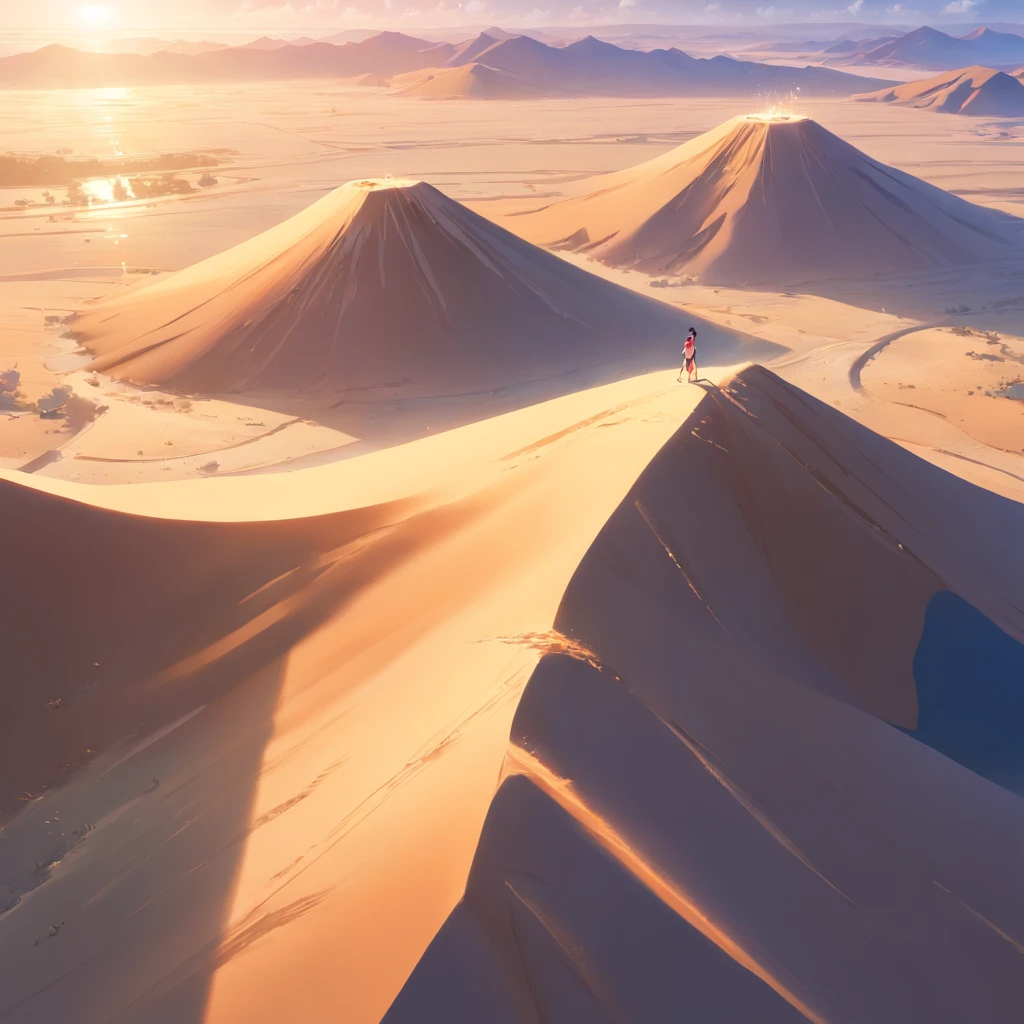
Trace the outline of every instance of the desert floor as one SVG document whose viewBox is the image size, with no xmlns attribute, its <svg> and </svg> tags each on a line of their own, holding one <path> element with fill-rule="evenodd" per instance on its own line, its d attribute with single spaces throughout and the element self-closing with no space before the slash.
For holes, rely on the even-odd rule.
<svg viewBox="0 0 1024 1024">
<path fill-rule="evenodd" d="M 321 82 L 194 91 L 169 89 L 20 94 L 1 117 L 5 137 L 17 152 L 83 152 L 223 150 L 217 185 L 181 197 L 18 210 L 18 198 L 40 199 L 33 189 L 0 189 L 0 364 L 20 369 L 25 396 L 33 400 L 59 381 L 52 371 L 75 365 L 53 318 L 216 253 L 292 215 L 340 183 L 361 176 L 421 177 L 487 214 L 569 193 L 580 178 L 647 160 L 745 109 L 743 101 L 594 100 L 529 103 L 423 102 Z M 968 274 L 833 286 L 779 295 L 685 285 L 657 290 L 658 297 L 791 349 L 772 368 L 872 427 L 963 474 L 1016 495 L 1024 477 L 1017 434 L 1024 405 L 990 397 L 1021 373 L 1023 291 L 1013 266 L 996 275 Z M 372 404 L 339 417 L 336 396 L 320 393 L 190 401 L 74 373 L 61 379 L 107 410 L 84 429 L 31 416 L 8 419 L 0 436 L 0 466 L 15 468 L 34 462 L 43 475 L 100 483 L 180 478 L 210 472 L 238 472 L 351 454 L 488 414 L 488 407 L 464 406 L 454 421 L 425 410 Z M 1017 180 L 1024 130 L 1019 124 L 837 102 L 799 102 L 789 104 L 873 156 L 972 200 L 1013 212 L 1024 208 Z M 917 327 L 886 348 L 856 381 L 851 365 L 879 339 Z M 998 333 L 1006 351 L 985 344 L 948 334 L 951 327 Z M 589 266 L 641 291 L 651 287 L 646 278 Z"/>
<path fill-rule="evenodd" d="M 0 892 L 0 1019 L 170 1022 L 379 1021 L 462 894 L 484 818 L 495 791 L 519 697 L 539 659 L 567 642 L 551 630 L 571 576 L 638 476 L 700 403 L 706 389 L 676 385 L 674 367 L 560 396 L 524 393 L 512 408 L 496 395 L 405 405 L 386 395 L 364 399 L 318 391 L 196 398 L 120 383 L 84 371 L 58 320 L 90 303 L 199 261 L 286 219 L 344 181 L 370 175 L 421 178 L 486 214 L 569 193 L 585 177 L 652 158 L 751 106 L 731 101 L 420 102 L 323 82 L 202 90 L 164 89 L 7 95 L 0 121 L 7 148 L 20 152 L 224 151 L 215 186 L 163 199 L 15 209 L 34 190 L 0 189 L 0 369 L 18 369 L 28 399 L 67 383 L 95 412 L 72 423 L 0 410 L 0 514 L 37 539 L 18 555 L 18 573 L 36 589 L 11 604 L 46 641 L 14 651 L 38 701 L 24 737 L 24 784 L 0 796 L 20 802 L 0 833 L 9 894 Z M 984 271 L 865 282 L 826 282 L 777 294 L 660 281 L 587 263 L 588 269 L 783 349 L 770 370 L 931 462 L 1016 501 L 1024 501 L 1024 402 L 1000 394 L 1024 376 L 1024 257 Z M 843 102 L 798 102 L 797 108 L 872 156 L 980 203 L 1024 215 L 1019 179 L 1024 126 Z M 121 603 L 100 608 L 89 599 L 111 579 Z M 731 380 L 736 368 L 701 366 L 708 385 Z M 51 768 L 61 785 L 29 788 Z M 933 547 L 957 554 L 945 533 Z"/>
</svg>

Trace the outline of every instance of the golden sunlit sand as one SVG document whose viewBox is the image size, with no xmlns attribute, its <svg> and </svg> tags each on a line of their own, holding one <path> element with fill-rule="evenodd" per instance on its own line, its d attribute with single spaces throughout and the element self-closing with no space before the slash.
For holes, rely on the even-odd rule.
<svg viewBox="0 0 1024 1024">
<path fill-rule="evenodd" d="M 469 65 L 356 83 L 337 80 L 15 93 L 0 120 L 17 153 L 149 159 L 164 153 L 168 169 L 107 174 L 73 185 L 0 187 L 0 390 L 0 533 L 5 570 L 0 731 L 0 1021 L 157 1024 L 621 1020 L 1017 1022 L 1022 988 L 1024 712 L 1019 693 L 1024 637 L 1024 286 L 1018 169 L 1024 137 L 1017 123 L 843 100 L 530 98 L 526 83 Z M 697 382 L 677 380 L 687 327 L 697 328 Z"/>
</svg>

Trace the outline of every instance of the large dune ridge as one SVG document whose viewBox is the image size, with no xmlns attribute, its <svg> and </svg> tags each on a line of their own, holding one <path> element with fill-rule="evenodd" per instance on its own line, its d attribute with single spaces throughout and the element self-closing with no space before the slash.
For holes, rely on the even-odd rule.
<svg viewBox="0 0 1024 1024">
<path fill-rule="evenodd" d="M 126 379 L 199 392 L 328 384 L 342 389 L 400 385 L 421 395 L 510 386 L 586 366 L 634 359 L 651 368 L 672 364 L 689 321 L 678 310 L 598 278 L 521 239 L 422 182 L 372 178 L 343 185 L 292 218 L 237 247 L 75 317 L 70 323 L 75 335 L 96 357 L 92 369 Z"/>
<path fill-rule="evenodd" d="M 1 474 L 6 674 L 2 731 L 5 878 L 0 1013 L 13 1024 L 58 1019 L 184 1024 L 326 1019 L 343 1006 L 346 1022 L 394 1021 L 653 1020 L 699 1010 L 703 1020 L 829 1021 L 1015 1021 L 1021 997 L 1024 710 L 1017 687 L 1024 654 L 1022 507 L 936 469 L 762 369 L 712 371 L 702 387 L 675 386 L 673 373 L 653 374 L 586 391 L 352 461 L 276 476 L 103 487 Z"/>
<path fill-rule="evenodd" d="M 933 468 L 758 367 L 709 394 L 636 482 L 583 559 L 561 602 L 549 647 L 519 701 L 500 787 L 491 805 L 464 896 L 386 1017 L 386 1022 L 667 1020 L 688 1013 L 703 1021 L 1014 1022 L 1024 1001 L 1021 844 L 1024 840 L 1024 704 L 1018 682 L 1024 658 L 1024 574 L 1018 544 L 1024 509 Z"/>
<path fill-rule="evenodd" d="M 982 116 L 1017 117 L 1024 116 L 1024 84 L 1017 78 L 1004 72 L 984 67 L 975 66 L 946 72 L 929 79 L 851 97 L 855 101 L 884 103 L 932 110 L 936 112 Z"/>
<path fill-rule="evenodd" d="M 713 284 L 777 284 L 947 268 L 996 259 L 1013 251 L 1022 222 L 1017 218 L 970 203 L 906 173 L 876 161 L 806 116 L 743 114 L 645 164 L 584 182 L 579 195 L 508 216 L 503 222 L 529 240 L 549 247 L 581 252 L 608 263 L 656 274 L 688 275 Z"/>
<path fill-rule="evenodd" d="M 564 588 L 590 543 L 637 476 L 703 396 L 701 388 L 678 386 L 671 371 L 618 382 L 345 462 L 278 475 L 97 487 L 6 472 L 0 477 L 3 557 L 4 715 L 0 716 L 3 817 L 0 1014 L 13 1024 L 39 1020 L 174 1022 L 322 1020 L 341 1011 L 347 1022 L 378 1021 L 461 893 L 487 804 L 494 793 L 518 694 L 540 656 L 532 638 L 549 630 Z"/>
</svg>

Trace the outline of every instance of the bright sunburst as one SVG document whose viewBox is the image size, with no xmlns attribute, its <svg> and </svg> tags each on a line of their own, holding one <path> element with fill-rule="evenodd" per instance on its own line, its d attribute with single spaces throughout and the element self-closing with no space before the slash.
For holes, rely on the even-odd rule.
<svg viewBox="0 0 1024 1024">
<path fill-rule="evenodd" d="M 79 8 L 76 12 L 78 18 L 87 26 L 91 28 L 97 28 L 104 27 L 112 21 L 113 17 L 113 11 L 108 7 L 101 5 L 92 4 Z"/>
</svg>

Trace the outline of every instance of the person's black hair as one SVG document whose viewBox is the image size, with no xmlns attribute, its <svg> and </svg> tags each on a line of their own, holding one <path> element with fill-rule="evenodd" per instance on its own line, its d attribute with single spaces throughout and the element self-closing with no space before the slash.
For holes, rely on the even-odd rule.
<svg viewBox="0 0 1024 1024">
<path fill-rule="evenodd" d="M 691 326 L 689 329 L 689 333 L 692 333 L 694 337 L 696 337 L 697 333 L 695 328 Z"/>
</svg>

